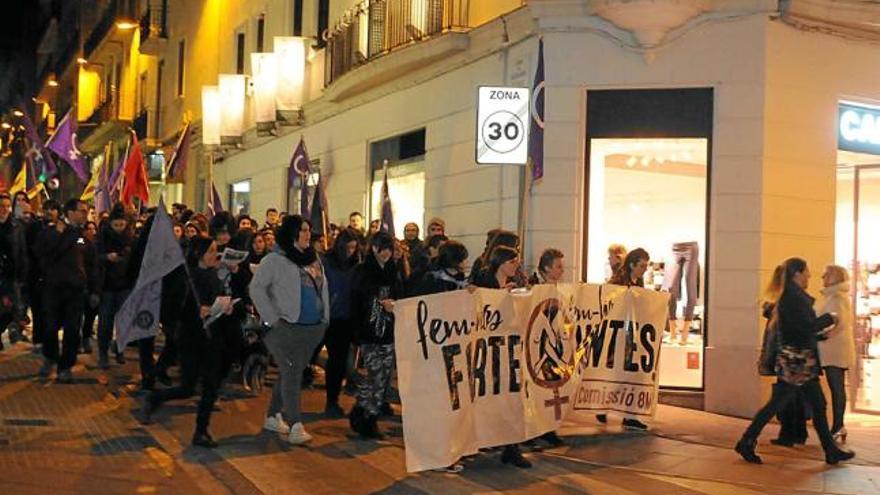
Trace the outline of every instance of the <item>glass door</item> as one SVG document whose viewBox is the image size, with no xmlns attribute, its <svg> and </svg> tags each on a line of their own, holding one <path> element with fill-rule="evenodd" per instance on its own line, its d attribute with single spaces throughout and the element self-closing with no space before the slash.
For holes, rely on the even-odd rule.
<svg viewBox="0 0 880 495">
<path fill-rule="evenodd" d="M 860 165 L 838 166 L 837 179 L 837 203 L 835 249 L 836 263 L 850 270 L 854 313 L 854 331 L 856 350 L 856 364 L 848 375 L 850 388 L 849 401 L 854 411 L 880 413 L 880 165 Z"/>
</svg>

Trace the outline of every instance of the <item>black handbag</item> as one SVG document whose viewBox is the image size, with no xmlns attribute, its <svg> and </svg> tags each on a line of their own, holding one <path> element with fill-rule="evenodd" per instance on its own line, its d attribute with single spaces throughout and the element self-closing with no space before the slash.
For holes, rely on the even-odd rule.
<svg viewBox="0 0 880 495">
<path fill-rule="evenodd" d="M 770 322 L 765 326 L 761 350 L 757 365 L 759 375 L 764 376 L 776 376 L 776 364 L 778 351 L 779 347 L 778 342 L 778 329 L 776 324 Z"/>
</svg>

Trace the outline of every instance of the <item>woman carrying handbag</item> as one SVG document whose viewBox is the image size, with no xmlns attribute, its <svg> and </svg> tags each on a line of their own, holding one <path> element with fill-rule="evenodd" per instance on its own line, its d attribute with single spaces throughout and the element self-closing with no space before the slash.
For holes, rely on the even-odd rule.
<svg viewBox="0 0 880 495">
<path fill-rule="evenodd" d="M 835 443 L 829 430 L 825 414 L 826 402 L 818 380 L 820 372 L 817 345 L 817 333 L 837 322 L 836 316 L 827 314 L 817 317 L 813 308 L 814 299 L 805 292 L 809 283 L 810 273 L 805 260 L 798 258 L 790 258 L 784 262 L 784 279 L 782 291 L 774 309 L 771 325 L 778 325 L 779 341 L 776 363 L 777 382 L 773 388 L 772 397 L 757 414 L 734 449 L 749 463 L 761 464 L 762 460 L 755 452 L 758 436 L 775 413 L 787 405 L 800 389 L 813 410 L 813 423 L 822 444 L 828 465 L 853 458 L 855 453 L 842 450 Z"/>
</svg>

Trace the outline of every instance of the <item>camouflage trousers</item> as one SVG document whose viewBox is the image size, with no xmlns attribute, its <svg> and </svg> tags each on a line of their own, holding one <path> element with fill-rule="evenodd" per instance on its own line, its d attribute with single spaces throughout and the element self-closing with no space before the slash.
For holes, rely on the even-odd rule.
<svg viewBox="0 0 880 495">
<path fill-rule="evenodd" d="M 391 381 L 395 361 L 393 344 L 382 345 L 378 344 L 361 344 L 362 359 L 368 375 L 359 382 L 357 394 L 357 405 L 363 408 L 367 415 L 378 416 L 385 397 L 385 392 Z"/>
</svg>

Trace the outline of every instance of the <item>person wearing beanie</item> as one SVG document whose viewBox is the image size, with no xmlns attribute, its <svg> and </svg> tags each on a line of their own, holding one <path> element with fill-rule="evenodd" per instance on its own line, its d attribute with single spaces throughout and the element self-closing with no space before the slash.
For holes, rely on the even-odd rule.
<svg viewBox="0 0 880 495">
<path fill-rule="evenodd" d="M 118 203 L 111 211 L 107 222 L 103 222 L 97 245 L 98 261 L 103 275 L 99 278 L 101 293 L 98 334 L 98 368 L 109 369 L 108 351 L 113 334 L 115 316 L 129 295 L 133 286 L 131 278 L 127 276 L 134 241 L 130 221 L 122 206 Z M 116 348 L 117 363 L 124 364 L 124 358 Z"/>
</svg>

